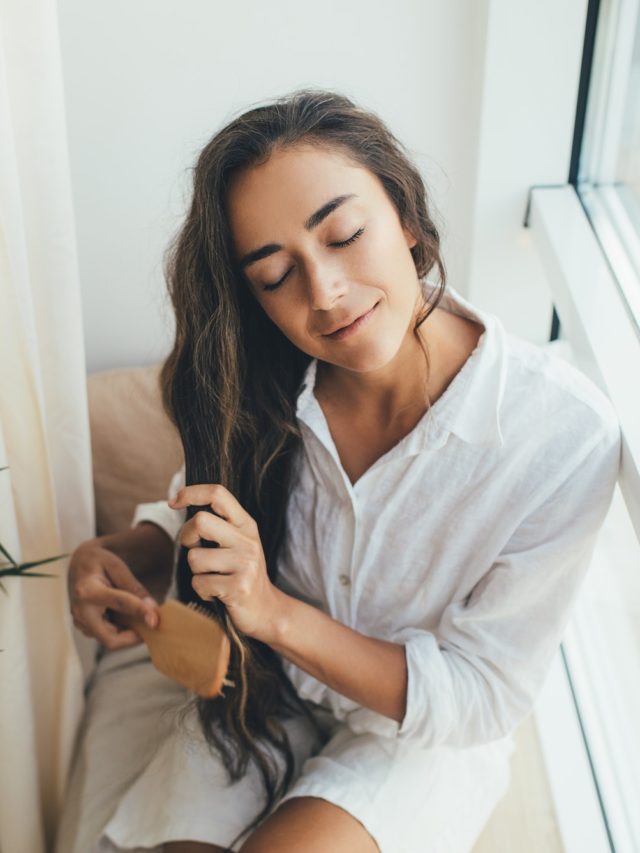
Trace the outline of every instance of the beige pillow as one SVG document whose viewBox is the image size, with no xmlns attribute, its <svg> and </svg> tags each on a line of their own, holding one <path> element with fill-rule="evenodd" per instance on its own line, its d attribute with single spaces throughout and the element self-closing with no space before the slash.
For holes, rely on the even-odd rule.
<svg viewBox="0 0 640 853">
<path fill-rule="evenodd" d="M 115 369 L 88 375 L 88 391 L 96 514 L 96 535 L 103 535 L 129 527 L 137 503 L 166 499 L 170 479 L 183 463 L 182 446 L 177 431 L 162 409 L 158 380 L 160 364 L 150 366 Z"/>
</svg>

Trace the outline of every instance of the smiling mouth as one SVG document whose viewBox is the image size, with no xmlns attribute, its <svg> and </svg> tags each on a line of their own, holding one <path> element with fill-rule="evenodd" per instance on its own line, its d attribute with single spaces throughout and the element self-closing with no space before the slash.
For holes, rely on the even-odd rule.
<svg viewBox="0 0 640 853">
<path fill-rule="evenodd" d="M 380 299 L 373 307 L 349 324 L 340 328 L 329 334 L 323 335 L 326 337 L 338 340 L 351 335 L 367 322 L 379 304 Z"/>
</svg>

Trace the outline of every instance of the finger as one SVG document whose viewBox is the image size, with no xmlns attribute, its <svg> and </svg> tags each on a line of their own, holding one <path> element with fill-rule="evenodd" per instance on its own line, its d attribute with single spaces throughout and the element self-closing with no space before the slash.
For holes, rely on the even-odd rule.
<svg viewBox="0 0 640 853">
<path fill-rule="evenodd" d="M 235 497 L 221 484 L 197 484 L 184 487 L 178 491 L 173 499 L 169 501 L 169 507 L 176 509 L 194 505 L 208 505 L 225 520 L 237 527 L 241 527 L 253 521 L 252 517 L 247 513 Z"/>
<path fill-rule="evenodd" d="M 115 625 L 107 620 L 104 615 L 97 609 L 92 609 L 92 613 L 87 613 L 84 623 L 90 635 L 94 637 L 103 645 L 110 650 L 129 647 L 139 643 L 143 640 L 134 630 L 130 629 L 121 630 Z"/>
<path fill-rule="evenodd" d="M 115 555 L 110 558 L 106 558 L 103 563 L 104 570 L 114 587 L 125 591 L 141 599 L 148 597 L 152 598 L 149 592 L 146 588 L 136 577 L 131 571 L 126 564 Z"/>
<path fill-rule="evenodd" d="M 218 543 L 221 548 L 231 548 L 238 540 L 238 528 L 234 526 L 224 519 L 205 510 L 196 513 L 182 528 L 179 535 L 179 542 L 186 547 L 200 546 L 202 539 Z"/>
<path fill-rule="evenodd" d="M 105 583 L 101 578 L 95 576 L 86 580 L 80 605 L 86 604 L 97 606 L 102 612 L 107 608 L 130 616 L 144 618 L 148 614 L 155 614 L 158 604 L 150 595 L 142 599 L 127 591 L 116 588 Z"/>
<path fill-rule="evenodd" d="M 142 637 L 130 629 L 122 630 L 118 630 L 115 625 L 107 629 L 103 638 L 98 638 L 100 643 L 110 650 L 114 650 L 128 648 L 139 644 L 143 642 Z M 114 629 L 112 633 L 111 628 Z"/>
<path fill-rule="evenodd" d="M 220 549 L 212 550 L 208 548 L 196 547 L 191 547 L 187 555 L 187 561 L 193 573 L 196 574 L 217 573 L 224 574 L 232 574 L 238 559 L 230 549 Z"/>
<path fill-rule="evenodd" d="M 192 587 L 202 600 L 207 601 L 217 598 L 224 603 L 228 603 L 233 591 L 231 585 L 233 582 L 230 576 L 207 574 L 205 575 L 194 575 L 192 578 Z"/>
</svg>

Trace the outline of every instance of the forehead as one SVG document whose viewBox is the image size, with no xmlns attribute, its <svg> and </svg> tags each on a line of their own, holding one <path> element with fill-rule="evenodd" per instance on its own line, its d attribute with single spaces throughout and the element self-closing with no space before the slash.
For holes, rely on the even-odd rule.
<svg viewBox="0 0 640 853">
<path fill-rule="evenodd" d="M 263 238 L 277 237 L 284 228 L 301 228 L 308 216 L 333 197 L 354 192 L 359 198 L 351 200 L 344 205 L 345 210 L 365 199 L 370 199 L 383 190 L 376 176 L 364 167 L 351 161 L 346 154 L 336 149 L 300 145 L 275 151 L 265 163 L 244 170 L 234 176 L 227 191 L 227 207 L 231 232 L 239 250 L 250 248 L 245 242 Z"/>
</svg>

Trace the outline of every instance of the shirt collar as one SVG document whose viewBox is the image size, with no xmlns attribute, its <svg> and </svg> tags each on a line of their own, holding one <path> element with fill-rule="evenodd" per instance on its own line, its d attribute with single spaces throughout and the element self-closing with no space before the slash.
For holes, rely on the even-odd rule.
<svg viewBox="0 0 640 853">
<path fill-rule="evenodd" d="M 441 446 L 446 442 L 449 433 L 453 433 L 467 443 L 483 445 L 502 445 L 504 440 L 500 424 L 500 411 L 505 385 L 507 365 L 506 334 L 499 317 L 479 309 L 466 300 L 451 285 L 447 287 L 438 307 L 480 322 L 485 327 L 475 348 L 440 398 L 430 408 L 412 431 L 401 442 L 405 453 Z M 327 444 L 333 445 L 324 415 L 313 392 L 316 377 L 317 359 L 313 358 L 307 367 L 297 402 L 297 418 L 304 422 Z"/>
<path fill-rule="evenodd" d="M 506 332 L 498 317 L 473 305 L 452 288 L 448 287 L 439 305 L 443 308 L 481 323 L 485 329 L 478 341 L 476 347 L 443 395 L 433 406 L 434 416 L 449 430 L 468 443 L 484 445 L 505 444 L 500 422 L 500 413 L 507 373 L 507 347 Z M 445 405 L 438 408 L 440 401 Z"/>
</svg>

